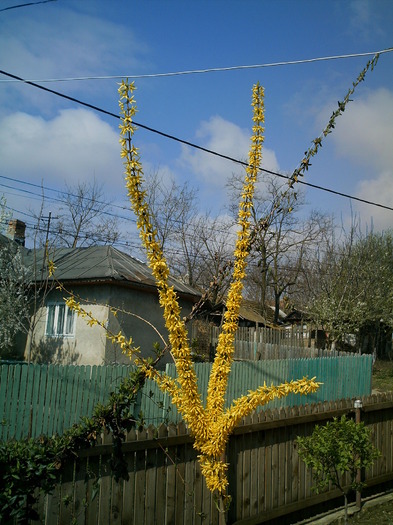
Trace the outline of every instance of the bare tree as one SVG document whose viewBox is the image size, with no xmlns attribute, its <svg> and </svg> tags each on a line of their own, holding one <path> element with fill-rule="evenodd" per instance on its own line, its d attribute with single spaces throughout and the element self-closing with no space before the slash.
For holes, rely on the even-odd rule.
<svg viewBox="0 0 393 525">
<path fill-rule="evenodd" d="M 198 208 L 198 192 L 187 183 L 179 185 L 172 179 L 165 181 L 157 171 L 148 176 L 146 182 L 148 200 L 155 226 L 159 234 L 167 260 L 173 274 L 187 284 L 200 290 L 204 290 L 212 284 L 209 299 L 213 302 L 220 300 L 224 296 L 226 283 L 225 271 L 230 255 L 228 248 L 228 231 L 234 222 L 224 217 L 212 217 L 209 213 L 201 214 Z"/>
<path fill-rule="evenodd" d="M 90 183 L 80 182 L 75 186 L 66 184 L 65 191 L 60 193 L 59 198 L 63 201 L 57 214 L 57 219 L 54 223 L 54 231 L 57 235 L 56 244 L 74 248 L 78 246 L 87 246 L 95 244 L 112 244 L 119 240 L 120 236 L 117 217 L 111 213 L 110 209 L 111 204 L 105 197 L 103 186 L 94 180 Z"/>
<path fill-rule="evenodd" d="M 194 218 L 183 233 L 182 243 L 185 256 L 179 260 L 178 269 L 180 273 L 185 272 L 188 278 L 187 283 L 201 290 L 209 290 L 208 296 L 211 302 L 215 304 L 223 299 L 229 286 L 229 279 L 228 270 L 231 265 L 231 255 L 230 250 L 234 243 L 234 235 L 232 240 L 230 234 L 233 223 L 228 217 L 211 217 L 208 213 Z"/>
<path fill-rule="evenodd" d="M 250 249 L 250 269 L 245 282 L 245 294 L 259 304 L 262 315 L 266 317 L 268 303 L 273 303 L 274 309 L 274 322 L 278 321 L 279 317 L 280 303 L 284 295 L 289 295 L 295 292 L 307 253 L 320 241 L 328 221 L 326 216 L 314 211 L 306 219 L 302 219 L 298 213 L 304 204 L 304 195 L 285 191 L 283 185 L 276 178 L 267 177 L 259 186 L 255 196 L 251 219 L 254 225 Z M 234 174 L 229 184 L 230 194 L 236 202 L 240 184 L 240 178 Z"/>
</svg>

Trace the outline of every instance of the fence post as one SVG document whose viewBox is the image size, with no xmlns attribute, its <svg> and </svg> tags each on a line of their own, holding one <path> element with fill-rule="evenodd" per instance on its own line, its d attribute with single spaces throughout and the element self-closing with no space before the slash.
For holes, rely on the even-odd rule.
<svg viewBox="0 0 393 525">
<path fill-rule="evenodd" d="M 360 424 L 361 420 L 361 418 L 362 400 L 358 399 L 354 401 L 355 415 L 355 420 L 356 424 Z M 356 505 L 360 510 L 361 508 L 361 493 L 358 489 L 358 491 L 356 491 Z M 357 470 L 356 478 L 356 482 L 359 483 L 361 482 L 361 469 Z"/>
</svg>

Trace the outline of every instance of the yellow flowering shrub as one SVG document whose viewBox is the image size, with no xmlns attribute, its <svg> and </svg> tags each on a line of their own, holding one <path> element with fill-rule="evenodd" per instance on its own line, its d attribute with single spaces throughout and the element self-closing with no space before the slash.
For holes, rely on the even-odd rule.
<svg viewBox="0 0 393 525">
<path fill-rule="evenodd" d="M 224 495 L 228 484 L 227 475 L 228 465 L 224 461 L 226 445 L 230 434 L 241 419 L 272 399 L 295 393 L 305 394 L 316 391 L 319 385 L 314 379 L 305 378 L 275 386 L 263 386 L 234 401 L 230 407 L 225 409 L 225 395 L 234 352 L 234 339 L 238 324 L 238 317 L 249 250 L 251 230 L 250 220 L 254 191 L 262 156 L 264 109 L 263 87 L 258 84 L 253 87 L 252 97 L 253 115 L 253 132 L 249 157 L 238 214 L 238 231 L 235 249 L 232 279 L 227 299 L 227 308 L 208 385 L 206 406 L 203 406 L 191 357 L 191 349 L 186 328 L 175 291 L 168 283 L 169 271 L 146 200 L 146 193 L 143 189 L 143 171 L 138 150 L 132 142 L 136 128 L 132 121 L 136 111 L 134 95 L 135 84 L 123 81 L 119 88 L 121 120 L 120 131 L 121 156 L 124 160 L 126 185 L 133 210 L 137 217 L 137 224 L 142 242 L 146 251 L 149 265 L 155 278 L 169 339 L 170 347 L 177 369 L 177 380 L 161 374 L 141 358 L 138 362 L 148 377 L 156 381 L 161 389 L 171 395 L 172 401 L 178 408 L 194 437 L 194 447 L 198 451 L 202 472 L 210 491 Z"/>
</svg>

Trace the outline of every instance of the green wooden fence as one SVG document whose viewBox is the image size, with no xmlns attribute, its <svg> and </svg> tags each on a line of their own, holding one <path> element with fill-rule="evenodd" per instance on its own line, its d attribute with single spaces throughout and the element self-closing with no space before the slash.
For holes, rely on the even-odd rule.
<svg viewBox="0 0 393 525">
<path fill-rule="evenodd" d="M 16 439 L 61 433 L 79 421 L 82 416 L 91 416 L 96 403 L 105 403 L 124 377 L 133 370 L 134 366 L 75 366 L 20 364 L 0 364 L 0 439 Z M 371 395 L 372 355 L 353 355 L 341 357 L 266 361 L 234 362 L 230 376 L 227 394 L 227 406 L 234 399 L 263 384 L 277 384 L 288 380 L 315 376 L 323 384 L 317 392 L 309 396 L 291 395 L 283 399 L 270 402 L 268 408 L 286 407 Z M 158 425 L 164 422 L 179 422 L 181 418 L 171 403 L 170 398 L 159 390 L 154 382 L 147 381 L 134 406 L 134 414 L 137 419 L 141 413 L 146 424 Z M 200 392 L 204 401 L 211 367 L 210 363 L 195 364 Z M 175 365 L 167 365 L 167 373 L 176 378 Z"/>
<path fill-rule="evenodd" d="M 31 437 L 61 433 L 79 421 L 81 417 L 91 415 L 97 403 L 105 403 L 108 399 L 110 393 L 134 367 L 128 366 L 83 366 L 41 365 L 20 363 L 16 364 L 0 364 L 0 439 Z"/>
<path fill-rule="evenodd" d="M 319 382 L 323 383 L 316 393 L 305 396 L 298 394 L 291 394 L 287 397 L 269 402 L 266 406 L 270 409 L 274 408 L 287 407 L 365 396 L 371 394 L 372 370 L 372 356 L 354 354 L 346 356 L 300 359 L 295 359 L 260 361 L 242 361 L 233 363 L 228 383 L 226 404 L 228 407 L 233 400 L 266 383 L 267 385 L 276 384 L 306 376 L 310 378 L 315 376 Z M 158 425 L 164 421 L 178 423 L 181 419 L 175 407 L 171 404 L 170 397 L 160 391 L 155 383 L 149 383 L 145 388 L 136 404 L 136 411 L 143 413 L 146 424 Z M 196 363 L 195 367 L 198 379 L 199 391 L 205 403 L 208 382 L 212 363 Z M 171 377 L 176 377 L 175 365 L 169 364 L 166 370 Z"/>
</svg>

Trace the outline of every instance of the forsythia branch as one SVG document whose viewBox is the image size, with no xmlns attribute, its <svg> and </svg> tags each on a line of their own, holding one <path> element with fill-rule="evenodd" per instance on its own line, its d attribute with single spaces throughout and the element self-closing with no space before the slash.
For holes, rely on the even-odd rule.
<svg viewBox="0 0 393 525">
<path fill-rule="evenodd" d="M 172 352 L 177 370 L 177 379 L 162 375 L 140 361 L 146 375 L 157 382 L 160 388 L 171 395 L 173 403 L 177 406 L 195 439 L 194 446 L 199 452 L 200 465 L 209 490 L 224 495 L 228 484 L 227 475 L 228 465 L 224 462 L 226 444 L 230 433 L 239 420 L 260 405 L 274 398 L 294 392 L 305 393 L 316 390 L 320 384 L 306 378 L 275 387 L 261 387 L 236 401 L 228 411 L 224 409 L 225 395 L 234 352 L 234 338 L 238 325 L 238 319 L 250 242 L 250 221 L 254 191 L 262 155 L 264 111 L 263 88 L 258 84 L 253 87 L 252 105 L 253 109 L 253 133 L 249 158 L 238 214 L 238 236 L 235 248 L 232 278 L 227 300 L 227 308 L 208 387 L 206 408 L 204 408 L 198 389 L 197 379 L 191 356 L 191 351 L 184 319 L 180 317 L 181 312 L 175 291 L 168 283 L 169 270 L 154 228 L 143 187 L 143 171 L 138 151 L 131 141 L 136 129 L 132 121 L 136 110 L 133 93 L 135 89 L 134 83 L 123 81 L 119 87 L 121 120 L 120 131 L 121 156 L 124 160 L 126 184 L 132 207 L 137 217 L 137 224 L 142 242 L 146 250 L 149 264 L 156 281 Z"/>
</svg>

